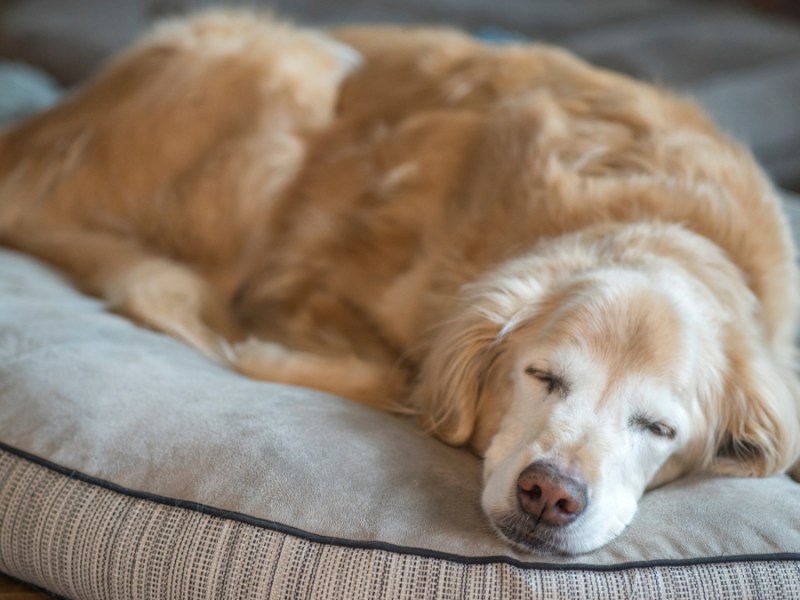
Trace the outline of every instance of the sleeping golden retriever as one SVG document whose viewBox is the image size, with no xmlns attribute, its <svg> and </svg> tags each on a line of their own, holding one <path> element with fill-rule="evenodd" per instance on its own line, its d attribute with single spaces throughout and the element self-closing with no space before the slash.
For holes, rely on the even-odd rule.
<svg viewBox="0 0 800 600">
<path fill-rule="evenodd" d="M 800 454 L 793 338 L 798 309 L 796 254 L 776 194 L 747 151 L 718 131 L 696 106 L 661 90 L 589 66 L 563 51 L 540 46 L 489 47 L 451 30 L 363 26 L 313 32 L 250 13 L 211 12 L 158 27 L 56 108 L 4 131 L 0 137 L 0 240 L 63 268 L 81 288 L 146 326 L 180 338 L 216 360 L 255 378 L 311 386 L 387 410 L 416 413 L 425 427 L 450 444 L 467 445 L 485 457 L 484 509 L 495 529 L 518 547 L 562 553 L 588 552 L 611 540 L 630 522 L 643 491 L 696 471 L 762 477 L 790 470 Z"/>
</svg>

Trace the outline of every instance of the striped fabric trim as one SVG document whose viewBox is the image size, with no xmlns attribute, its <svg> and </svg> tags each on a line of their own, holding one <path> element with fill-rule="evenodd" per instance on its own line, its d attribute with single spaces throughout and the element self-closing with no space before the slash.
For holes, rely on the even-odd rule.
<svg viewBox="0 0 800 600">
<path fill-rule="evenodd" d="M 663 564 L 598 570 L 583 568 L 530 568 L 499 561 L 475 564 L 381 548 L 346 546 L 310 539 L 268 527 L 129 495 L 62 473 L 10 452 L 0 450 L 0 571 L 70 599 L 275 598 L 400 598 L 575 598 L 763 598 L 772 600 L 795 597 L 800 587 L 800 561 L 790 557 L 693 564 Z"/>
</svg>

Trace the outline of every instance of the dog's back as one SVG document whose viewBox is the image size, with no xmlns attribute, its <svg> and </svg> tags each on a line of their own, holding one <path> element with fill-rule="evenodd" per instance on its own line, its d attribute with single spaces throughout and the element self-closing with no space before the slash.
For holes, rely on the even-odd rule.
<svg viewBox="0 0 800 600">
<path fill-rule="evenodd" d="M 682 223 L 721 246 L 741 268 L 764 308 L 763 322 L 780 355 L 789 355 L 796 311 L 793 246 L 776 197 L 746 151 L 720 134 L 695 106 L 649 86 L 592 68 L 562 51 L 536 46 L 487 47 L 458 32 L 385 27 L 342 28 L 331 33 L 363 54 L 363 64 L 339 87 L 339 81 L 355 63 L 345 50 L 313 32 L 301 32 L 273 21 L 235 13 L 211 13 L 156 30 L 63 104 L 8 131 L 0 139 L 0 240 L 63 266 L 87 291 L 108 296 L 110 277 L 142 261 L 164 258 L 202 278 L 191 294 L 215 297 L 216 313 L 236 310 L 234 318 L 215 317 L 229 335 L 239 335 L 237 320 L 250 332 L 311 349 L 348 349 L 389 360 L 425 353 L 426 332 L 443 318 L 460 286 L 501 262 L 529 250 L 538 240 L 603 222 L 658 221 Z M 147 322 L 140 313 L 123 303 L 122 309 Z"/>
</svg>

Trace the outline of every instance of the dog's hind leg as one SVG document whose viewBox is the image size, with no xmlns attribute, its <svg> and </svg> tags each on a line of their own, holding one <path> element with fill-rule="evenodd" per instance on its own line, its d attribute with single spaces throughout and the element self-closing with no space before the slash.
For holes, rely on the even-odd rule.
<svg viewBox="0 0 800 600">
<path fill-rule="evenodd" d="M 138 262 L 104 280 L 102 295 L 111 309 L 124 314 L 154 329 L 171 335 L 196 348 L 213 360 L 230 365 L 234 359 L 227 340 L 219 331 L 225 328 L 230 335 L 232 327 L 224 313 L 224 309 L 205 280 L 185 265 L 165 258 L 149 258 Z"/>
<path fill-rule="evenodd" d="M 61 268 L 85 291 L 104 299 L 111 310 L 121 313 L 153 329 L 173 336 L 196 348 L 212 359 L 230 365 L 232 355 L 225 335 L 233 336 L 235 329 L 231 323 L 223 304 L 214 294 L 208 283 L 188 266 L 167 258 L 151 255 L 131 240 L 108 233 L 94 232 L 75 229 L 45 230 L 25 231 L 18 230 L 3 241 L 11 246 L 32 254 Z"/>
</svg>

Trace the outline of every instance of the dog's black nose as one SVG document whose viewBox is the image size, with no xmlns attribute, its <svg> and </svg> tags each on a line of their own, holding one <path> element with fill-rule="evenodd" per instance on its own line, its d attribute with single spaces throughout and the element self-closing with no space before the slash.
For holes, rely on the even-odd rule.
<svg viewBox="0 0 800 600">
<path fill-rule="evenodd" d="M 565 474 L 552 464 L 544 461 L 536 461 L 525 468 L 519 476 L 517 484 L 517 494 L 520 507 L 525 513 L 553 527 L 562 527 L 572 522 L 585 510 L 587 503 L 586 484 L 580 479 Z"/>
</svg>

